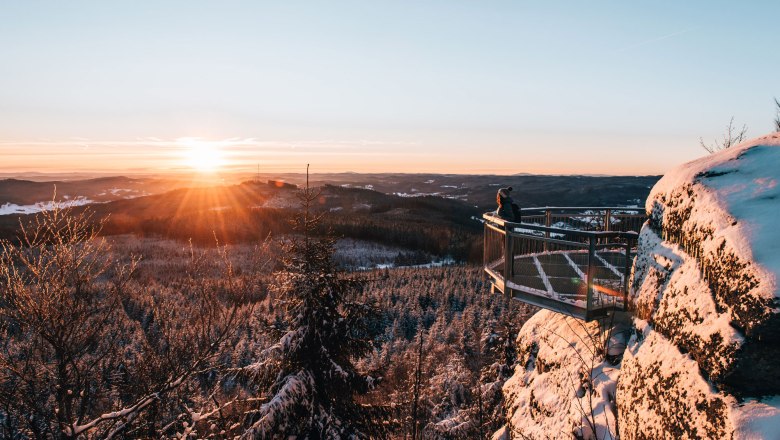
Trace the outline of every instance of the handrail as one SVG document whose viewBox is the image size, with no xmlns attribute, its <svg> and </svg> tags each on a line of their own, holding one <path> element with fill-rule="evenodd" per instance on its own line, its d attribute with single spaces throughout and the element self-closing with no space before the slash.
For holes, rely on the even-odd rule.
<svg viewBox="0 0 780 440">
<path fill-rule="evenodd" d="M 485 223 L 485 226 L 500 233 L 505 233 L 505 230 L 500 228 L 493 224 L 487 223 Z"/>
<path fill-rule="evenodd" d="M 578 211 L 587 210 L 596 210 L 600 211 L 609 210 L 637 211 L 644 211 L 644 208 L 638 207 L 623 207 L 619 206 L 615 207 L 558 207 L 547 206 L 543 207 L 526 207 L 520 209 L 521 212 L 525 211 L 542 210 L 540 211 L 553 210 L 580 210 Z"/>
<path fill-rule="evenodd" d="M 602 238 L 627 236 L 638 237 L 638 233 L 631 231 L 587 231 L 572 229 L 568 229 L 544 226 L 525 223 L 505 222 L 504 225 L 514 229 L 515 228 L 535 230 L 542 232 L 550 232 L 564 234 L 586 236 L 590 236 Z M 513 230 L 507 232 L 511 234 L 523 234 Z"/>
<path fill-rule="evenodd" d="M 490 213 L 484 213 L 482 218 L 496 225 L 506 228 L 511 228 L 512 230 L 507 229 L 507 233 L 514 234 L 523 234 L 514 230 L 515 228 L 535 230 L 542 232 L 548 232 L 583 236 L 604 238 L 613 237 L 627 237 L 638 238 L 638 233 L 631 231 L 587 231 L 572 229 L 566 229 L 520 222 L 512 222 L 501 218 Z"/>
</svg>

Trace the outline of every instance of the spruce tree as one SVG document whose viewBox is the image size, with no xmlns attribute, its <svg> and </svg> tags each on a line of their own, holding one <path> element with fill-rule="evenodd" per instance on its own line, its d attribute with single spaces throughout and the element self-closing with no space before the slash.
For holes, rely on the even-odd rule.
<svg viewBox="0 0 780 440">
<path fill-rule="evenodd" d="M 320 196 L 319 192 L 309 187 L 307 169 L 307 185 L 299 194 L 303 212 L 296 220 L 297 238 L 291 239 L 284 248 L 283 267 L 277 274 L 276 289 L 285 302 L 288 327 L 277 344 L 264 352 L 260 361 L 248 367 L 260 382 L 270 383 L 269 394 L 261 399 L 262 403 L 251 419 L 247 435 L 256 438 L 286 438 L 291 435 L 299 439 L 347 439 L 380 438 L 385 436 L 380 409 L 358 403 L 356 397 L 369 391 L 375 379 L 358 371 L 353 362 L 369 354 L 373 346 L 368 324 L 372 314 L 377 313 L 373 307 L 351 301 L 352 296 L 364 285 L 362 281 L 347 277 L 337 271 L 332 260 L 334 239 L 314 237 L 322 218 L 311 211 Z"/>
</svg>

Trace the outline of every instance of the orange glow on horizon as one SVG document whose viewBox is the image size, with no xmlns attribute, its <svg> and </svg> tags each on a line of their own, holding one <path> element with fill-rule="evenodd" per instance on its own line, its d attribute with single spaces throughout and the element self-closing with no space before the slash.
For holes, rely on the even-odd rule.
<svg viewBox="0 0 780 440">
<path fill-rule="evenodd" d="M 190 175 L 209 177 L 257 174 L 258 163 L 262 173 L 299 173 L 307 163 L 316 164 L 316 172 L 485 174 L 510 175 L 518 173 L 576 175 L 582 174 L 635 175 L 661 174 L 672 166 L 701 156 L 698 149 L 673 157 L 661 154 L 645 155 L 638 161 L 635 153 L 623 147 L 629 141 L 622 137 L 595 136 L 591 139 L 580 139 L 578 144 L 563 136 L 558 138 L 528 138 L 514 145 L 497 145 L 488 141 L 447 145 L 422 141 L 317 140 L 262 140 L 255 138 L 225 138 L 181 137 L 165 139 L 150 137 L 120 140 L 95 140 L 89 139 L 0 141 L 0 174 L 15 175 L 27 173 L 81 173 L 137 175 Z M 639 141 L 634 138 L 633 145 L 648 151 L 660 145 L 670 145 L 682 152 L 687 143 L 684 139 L 670 138 Z"/>
</svg>

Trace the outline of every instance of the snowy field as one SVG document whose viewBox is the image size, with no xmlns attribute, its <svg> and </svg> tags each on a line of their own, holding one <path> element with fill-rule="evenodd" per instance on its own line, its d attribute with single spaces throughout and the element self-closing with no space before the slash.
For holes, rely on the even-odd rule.
<svg viewBox="0 0 780 440">
<path fill-rule="evenodd" d="M 438 267 L 455 264 L 454 259 L 437 259 L 426 253 L 393 246 L 389 246 L 369 241 L 352 239 L 342 239 L 337 241 L 335 248 L 334 261 L 341 267 L 358 270 L 379 269 L 398 267 Z"/>
</svg>

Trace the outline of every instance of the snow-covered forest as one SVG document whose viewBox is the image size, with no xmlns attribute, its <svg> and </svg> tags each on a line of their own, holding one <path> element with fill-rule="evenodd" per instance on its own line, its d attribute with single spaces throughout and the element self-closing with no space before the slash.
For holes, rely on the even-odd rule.
<svg viewBox="0 0 780 440">
<path fill-rule="evenodd" d="M 121 236 L 106 239 L 98 236 L 99 221 L 65 210 L 44 211 L 23 229 L 21 243 L 3 242 L 0 285 L 0 438 L 287 438 L 290 434 L 299 438 L 487 438 L 504 423 L 502 384 L 512 375 L 517 331 L 532 310 L 490 292 L 479 268 L 474 266 L 412 267 L 350 272 L 338 268 L 333 240 L 307 234 L 316 227 L 316 218 L 299 218 L 300 235 L 265 240 L 254 245 L 193 247 L 179 241 Z M 354 262 L 353 251 L 345 262 Z"/>
</svg>

